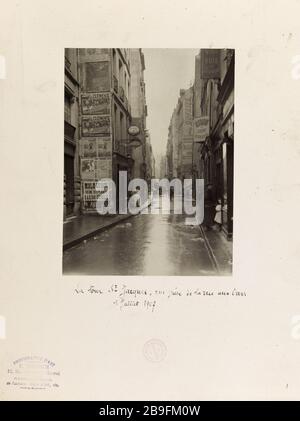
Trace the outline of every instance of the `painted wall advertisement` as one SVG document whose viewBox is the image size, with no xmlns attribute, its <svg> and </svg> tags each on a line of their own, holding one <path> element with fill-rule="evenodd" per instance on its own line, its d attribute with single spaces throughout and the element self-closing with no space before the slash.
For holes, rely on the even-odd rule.
<svg viewBox="0 0 300 421">
<path fill-rule="evenodd" d="M 80 139 L 80 156 L 86 158 L 112 158 L 112 142 L 110 137 L 103 137 L 99 138 Z"/>
<path fill-rule="evenodd" d="M 87 93 L 81 95 L 81 106 L 82 114 L 92 114 L 109 115 L 110 113 L 110 93 Z"/>
<path fill-rule="evenodd" d="M 102 48 L 79 48 L 79 58 L 81 63 L 85 62 L 102 61 L 106 61 L 110 60 L 109 49 Z"/>
<path fill-rule="evenodd" d="M 82 189 L 83 205 L 85 209 L 94 210 L 96 210 L 96 202 L 98 198 L 102 193 L 97 191 L 96 190 L 96 186 L 97 182 L 96 181 L 86 182 L 88 181 L 83 181 L 82 185 Z"/>
<path fill-rule="evenodd" d="M 112 162 L 111 158 L 99 158 L 93 159 L 85 158 L 81 158 L 81 176 L 82 180 L 94 180 L 98 181 L 103 178 L 112 178 Z"/>
<path fill-rule="evenodd" d="M 112 157 L 112 141 L 110 137 L 105 137 L 97 139 L 97 156 L 98 158 L 107 159 Z"/>
<path fill-rule="evenodd" d="M 96 172 L 95 170 L 96 179 L 99 180 L 105 178 L 111 178 L 112 176 L 112 163 L 111 159 L 104 158 L 102 159 L 97 159 L 96 162 Z"/>
<path fill-rule="evenodd" d="M 93 180 L 95 179 L 95 159 L 81 158 L 81 178 L 84 180 L 90 179 Z"/>
<path fill-rule="evenodd" d="M 183 135 L 184 137 L 188 136 L 192 136 L 193 124 L 192 103 L 193 98 L 192 91 L 190 88 L 189 90 L 187 90 L 184 96 L 183 111 L 183 118 L 184 116 L 183 123 Z"/>
<path fill-rule="evenodd" d="M 219 49 L 201 49 L 200 55 L 201 71 L 201 78 L 204 79 L 213 79 L 220 78 L 220 54 L 221 50 Z"/>
<path fill-rule="evenodd" d="M 95 210 L 97 198 L 101 195 L 101 192 L 96 191 L 96 187 L 97 183 L 100 179 L 109 178 L 111 179 L 112 175 L 112 163 L 111 159 L 98 159 L 81 159 L 81 175 L 82 179 L 83 201 L 83 207 L 86 209 Z"/>
<path fill-rule="evenodd" d="M 84 137 L 100 135 L 105 135 L 110 134 L 111 130 L 111 125 L 110 116 L 104 116 L 95 115 L 91 116 L 83 116 L 82 119 L 82 136 Z"/>
<path fill-rule="evenodd" d="M 207 116 L 202 116 L 204 117 L 199 117 L 194 119 L 194 141 L 197 142 L 204 142 L 209 134 L 209 117 Z"/>
<path fill-rule="evenodd" d="M 92 139 L 81 139 L 80 142 L 80 156 L 86 158 L 96 158 L 97 156 L 97 139 L 90 138 Z"/>
<path fill-rule="evenodd" d="M 193 142 L 191 141 L 184 141 L 182 144 L 182 164 L 192 164 L 193 146 Z"/>
<path fill-rule="evenodd" d="M 88 62 L 83 65 L 83 71 L 85 76 L 84 79 L 84 83 L 83 90 L 86 92 L 101 92 L 110 90 L 110 81 L 109 62 Z"/>
</svg>

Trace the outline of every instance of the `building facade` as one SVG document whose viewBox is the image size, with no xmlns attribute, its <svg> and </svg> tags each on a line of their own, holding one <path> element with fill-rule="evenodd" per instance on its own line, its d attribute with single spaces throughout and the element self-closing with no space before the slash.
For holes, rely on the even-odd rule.
<svg viewBox="0 0 300 421">
<path fill-rule="evenodd" d="M 79 141 L 80 145 L 80 155 L 82 190 L 82 213 L 96 212 L 96 202 L 99 194 L 96 190 L 97 181 L 104 178 L 111 178 L 115 181 L 118 192 L 118 177 L 119 171 L 126 171 L 130 180 L 133 161 L 131 155 L 131 151 L 128 147 L 128 136 L 127 131 L 131 123 L 130 102 L 130 87 L 131 81 L 129 51 L 125 49 L 79 49 L 79 61 L 80 105 L 79 111 L 81 132 Z"/>
<path fill-rule="evenodd" d="M 78 69 L 78 51 L 75 49 L 66 49 L 65 54 L 64 96 L 64 218 L 80 213 L 81 193 L 80 166 L 79 163 L 79 92 Z"/>
<path fill-rule="evenodd" d="M 132 149 L 133 167 L 132 173 L 134 178 L 139 178 L 146 179 L 146 125 L 147 109 L 144 76 L 145 64 L 144 55 L 141 49 L 130 49 L 131 86 L 130 95 L 132 125 L 137 126 L 140 130 L 140 134 L 141 146 Z"/>
<path fill-rule="evenodd" d="M 145 148 L 146 152 L 145 153 L 146 165 L 145 178 L 144 178 L 147 182 L 150 187 L 151 180 L 155 175 L 155 161 L 154 154 L 151 143 L 151 139 L 150 132 L 146 130 L 145 139 Z"/>
<path fill-rule="evenodd" d="M 233 232 L 233 180 L 234 158 L 234 50 L 228 49 L 201 50 L 198 59 L 200 61 L 199 72 L 194 76 L 200 80 L 199 85 L 201 90 L 199 100 L 196 105 L 199 111 L 199 121 L 204 122 L 200 134 L 196 160 L 197 164 L 197 172 L 201 178 L 204 178 L 205 184 L 206 208 L 205 221 L 207 225 L 213 224 L 216 203 L 220 199 L 222 207 L 222 229 L 228 239 L 232 238 Z"/>
<path fill-rule="evenodd" d="M 145 68 L 144 57 L 141 49 L 96 49 L 66 49 L 65 54 L 65 152 L 64 175 L 64 208 L 66 217 L 81 213 L 85 214 L 96 213 L 96 202 L 99 194 L 96 190 L 97 181 L 104 178 L 112 178 L 116 185 L 118 198 L 119 171 L 127 171 L 128 181 L 132 178 L 137 176 L 143 178 L 150 170 L 146 167 L 152 164 L 147 162 L 146 131 L 146 120 L 147 110 L 145 96 L 145 86 L 143 74 Z M 128 128 L 133 125 L 139 126 L 140 134 L 134 136 L 128 134 Z M 150 144 L 148 148 L 152 149 Z"/>
<path fill-rule="evenodd" d="M 179 98 L 171 118 L 169 127 L 166 154 L 167 172 L 169 178 L 177 177 L 181 179 L 191 178 L 195 180 L 200 178 L 204 179 L 205 193 L 205 215 L 204 224 L 209 227 L 214 224 L 215 209 L 218 199 L 222 205 L 222 230 L 228 239 L 232 239 L 233 227 L 233 179 L 234 157 L 234 50 L 228 49 L 201 49 L 195 59 L 195 76 L 194 85 L 188 89 L 181 89 Z"/>
<path fill-rule="evenodd" d="M 186 89 L 181 89 L 177 104 L 172 114 L 170 121 L 168 132 L 167 148 L 166 155 L 168 171 L 168 178 L 173 178 L 177 177 L 181 179 L 192 178 L 193 154 L 193 87 Z"/>
</svg>

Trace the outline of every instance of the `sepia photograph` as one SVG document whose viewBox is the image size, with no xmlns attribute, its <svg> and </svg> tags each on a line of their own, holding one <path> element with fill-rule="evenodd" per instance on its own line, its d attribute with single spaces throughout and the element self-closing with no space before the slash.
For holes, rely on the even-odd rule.
<svg viewBox="0 0 300 421">
<path fill-rule="evenodd" d="M 300 305 L 300 238 L 296 235 L 294 215 L 300 213 L 300 33 L 299 28 L 300 0 L 267 1 L 211 0 L 161 0 L 156 4 L 150 0 L 91 0 L 87 3 L 65 0 L 3 0 L 0 30 L 0 122 L 2 193 L 0 328 L 0 401 L 12 401 L 7 414 L 17 414 L 15 402 L 20 400 L 19 415 L 31 414 L 24 401 L 44 403 L 32 416 L 46 412 L 56 417 L 58 412 L 85 419 L 109 415 L 134 420 L 139 417 L 168 415 L 206 417 L 240 415 L 241 401 L 248 413 L 271 412 L 269 403 L 300 399 Z M 285 416 L 286 410 L 274 409 Z"/>
<path fill-rule="evenodd" d="M 186 275 L 197 276 L 232 275 L 234 133 L 234 49 L 183 49 L 65 48 L 64 116 L 64 199 L 63 244 L 63 275 L 156 275 L 167 276 Z"/>
</svg>

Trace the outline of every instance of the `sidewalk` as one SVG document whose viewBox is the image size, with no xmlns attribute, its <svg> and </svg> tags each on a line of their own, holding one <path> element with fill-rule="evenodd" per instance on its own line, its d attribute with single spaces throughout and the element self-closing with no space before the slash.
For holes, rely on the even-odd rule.
<svg viewBox="0 0 300 421">
<path fill-rule="evenodd" d="M 63 225 L 63 249 L 64 251 L 70 248 L 84 240 L 93 236 L 104 230 L 117 224 L 122 221 L 126 220 L 132 216 L 130 213 L 125 215 L 107 215 L 103 216 L 99 215 L 82 215 L 69 220 L 65 221 Z"/>
<path fill-rule="evenodd" d="M 63 250 L 64 251 L 76 245 L 82 241 L 95 235 L 135 215 L 129 213 L 124 215 L 81 215 L 77 217 L 71 218 L 63 223 Z M 150 206 L 151 202 L 150 196 L 148 200 L 140 209 Z"/>
<path fill-rule="evenodd" d="M 217 269 L 220 275 L 227 275 L 227 276 L 232 274 L 232 241 L 227 240 L 222 232 L 214 229 L 206 230 L 202 227 L 203 234 L 204 236 L 212 258 L 214 261 Z"/>
</svg>

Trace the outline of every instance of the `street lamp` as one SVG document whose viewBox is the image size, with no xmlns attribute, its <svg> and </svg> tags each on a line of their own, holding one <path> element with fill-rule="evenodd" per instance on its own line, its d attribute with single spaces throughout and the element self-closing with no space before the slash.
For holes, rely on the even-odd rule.
<svg viewBox="0 0 300 421">
<path fill-rule="evenodd" d="M 129 138 L 119 139 L 117 138 L 115 143 L 120 144 L 124 143 L 125 149 L 124 154 L 126 154 L 127 158 L 131 158 L 131 156 L 127 151 L 127 147 L 134 148 L 134 149 L 140 147 L 142 144 L 142 140 L 137 136 L 140 134 L 140 130 L 138 126 L 130 126 L 127 131 L 128 135 L 130 136 Z M 118 151 L 118 146 L 116 151 L 117 153 Z"/>
<path fill-rule="evenodd" d="M 130 126 L 127 131 L 127 133 L 133 138 L 121 139 L 117 139 L 118 142 L 122 142 L 126 143 L 126 146 L 130 146 L 131 147 L 136 148 L 142 145 L 142 142 L 140 138 L 136 137 L 137 136 L 140 134 L 140 130 L 138 126 Z"/>
</svg>

